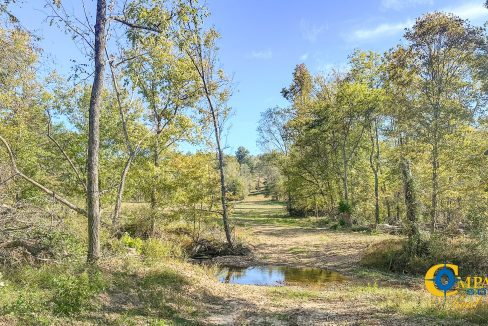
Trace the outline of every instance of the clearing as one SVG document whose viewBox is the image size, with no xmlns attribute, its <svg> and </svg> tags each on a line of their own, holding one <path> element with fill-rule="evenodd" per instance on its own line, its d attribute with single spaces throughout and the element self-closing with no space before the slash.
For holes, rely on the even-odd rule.
<svg viewBox="0 0 488 326">
<path fill-rule="evenodd" d="M 309 227 L 311 219 L 286 218 L 284 205 L 269 201 L 261 196 L 252 196 L 236 207 L 234 214 L 238 226 L 236 232 L 242 234 L 254 247 L 253 255 L 249 257 L 221 257 L 213 261 L 223 264 L 243 266 L 266 265 L 277 265 L 299 267 L 315 267 L 334 270 L 346 276 L 348 281 L 341 283 L 332 283 L 319 287 L 296 286 L 276 287 L 211 283 L 212 291 L 219 299 L 209 306 L 208 315 L 205 319 L 205 323 L 216 324 L 247 325 L 397 325 L 446 324 L 446 317 L 449 324 L 469 324 L 454 312 L 443 309 L 441 304 L 425 291 L 422 278 L 383 273 L 362 268 L 359 264 L 362 255 L 371 243 L 396 237 L 382 234 L 374 235 L 360 232 L 334 231 Z"/>
</svg>

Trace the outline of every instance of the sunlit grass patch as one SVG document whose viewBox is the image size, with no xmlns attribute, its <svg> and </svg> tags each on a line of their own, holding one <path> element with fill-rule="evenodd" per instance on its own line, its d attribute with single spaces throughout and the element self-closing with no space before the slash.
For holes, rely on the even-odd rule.
<svg viewBox="0 0 488 326">
<path fill-rule="evenodd" d="M 288 252 L 292 254 L 299 254 L 306 253 L 308 250 L 306 248 L 300 247 L 293 247 L 288 249 Z"/>
<path fill-rule="evenodd" d="M 285 300 L 283 299 L 292 300 L 306 300 L 315 299 L 320 297 L 320 292 L 313 290 L 305 289 L 294 287 L 271 287 L 266 293 L 274 300 Z"/>
</svg>

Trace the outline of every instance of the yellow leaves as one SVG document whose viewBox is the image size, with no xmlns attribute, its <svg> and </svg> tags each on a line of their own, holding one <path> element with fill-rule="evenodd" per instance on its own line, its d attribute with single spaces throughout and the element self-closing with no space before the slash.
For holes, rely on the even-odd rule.
<svg viewBox="0 0 488 326">
<path fill-rule="evenodd" d="M 215 46 L 215 42 L 219 37 L 220 39 L 220 35 L 214 28 L 210 29 L 204 34 L 204 40 L 203 45 L 208 48 L 211 48 Z"/>
</svg>

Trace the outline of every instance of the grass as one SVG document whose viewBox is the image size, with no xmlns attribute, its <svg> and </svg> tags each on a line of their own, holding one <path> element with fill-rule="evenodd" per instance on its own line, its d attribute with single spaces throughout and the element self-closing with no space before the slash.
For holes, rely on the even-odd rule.
<svg viewBox="0 0 488 326">
<path fill-rule="evenodd" d="M 398 237 L 351 232 L 313 231 L 317 218 L 287 218 L 283 203 L 273 202 L 254 197 L 252 201 L 240 203 L 234 210 L 238 227 L 237 233 L 251 243 L 259 237 L 258 246 L 267 250 L 255 251 L 261 261 L 270 262 L 276 259 L 285 264 L 326 267 L 328 262 L 340 262 L 352 257 L 355 264 L 347 273 L 348 280 L 343 283 L 331 283 L 323 287 L 303 287 L 293 286 L 279 287 L 245 286 L 218 283 L 216 277 L 217 267 L 190 264 L 179 258 L 174 258 L 173 239 L 145 240 L 141 241 L 126 237 L 115 241 L 105 248 L 105 255 L 97 271 L 86 267 L 79 242 L 70 242 L 77 254 L 70 260 L 33 267 L 22 266 L 3 271 L 0 284 L 0 324 L 39 325 L 97 324 L 102 325 L 179 325 L 234 324 L 241 325 L 310 324 L 331 323 L 344 324 L 354 321 L 358 324 L 384 324 L 393 320 L 400 324 L 438 324 L 461 325 L 488 323 L 488 300 L 481 306 L 458 306 L 452 297 L 445 303 L 434 298 L 424 290 L 422 278 L 402 275 L 370 267 L 361 266 L 353 259 L 359 250 L 363 250 L 368 244 L 381 243 L 369 248 L 397 249 Z"/>
<path fill-rule="evenodd" d="M 304 301 L 313 299 L 320 298 L 320 292 L 314 290 L 302 289 L 294 287 L 274 287 L 269 289 L 267 295 L 276 300 L 295 300 Z"/>
<path fill-rule="evenodd" d="M 145 260 L 140 256 L 117 258 L 100 262 L 101 268 L 95 271 L 86 268 L 83 263 L 47 265 L 40 267 L 24 267 L 16 270 L 12 270 L 3 277 L 5 284 L 0 290 L 0 324 L 15 321 L 23 325 L 59 325 L 77 323 L 117 325 L 143 324 L 154 325 L 200 325 L 199 321 L 206 313 L 201 301 L 196 300 L 195 293 L 207 293 L 206 289 L 201 286 L 202 282 L 207 282 L 209 275 L 213 275 L 213 270 L 202 266 L 197 266 L 163 257 L 156 263 Z"/>
</svg>

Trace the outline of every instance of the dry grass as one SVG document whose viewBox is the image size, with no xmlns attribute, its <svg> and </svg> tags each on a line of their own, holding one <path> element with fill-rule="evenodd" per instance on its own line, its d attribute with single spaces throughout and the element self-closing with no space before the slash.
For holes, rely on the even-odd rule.
<svg viewBox="0 0 488 326">
<path fill-rule="evenodd" d="M 284 224 L 262 223 L 266 219 L 283 218 L 283 205 L 264 201 L 260 197 L 239 204 L 236 211 L 245 211 L 239 218 L 241 223 L 236 229 L 237 235 L 254 245 L 254 255 L 247 257 L 222 258 L 215 261 L 231 261 L 242 265 L 269 264 L 326 268 L 335 270 L 346 275 L 347 281 L 319 287 L 295 286 L 280 287 L 248 286 L 219 283 L 216 277 L 217 267 L 196 265 L 178 259 L 164 258 L 149 261 L 134 252 L 107 258 L 101 262 L 101 272 L 106 286 L 93 301 L 96 307 L 69 317 L 56 315 L 50 312 L 49 304 L 37 306 L 38 302 L 49 300 L 54 290 L 43 284 L 43 280 L 63 271 L 61 267 L 24 271 L 17 282 L 11 277 L 6 286 L 0 289 L 0 309 L 18 300 L 19 294 L 28 291 L 32 294 L 32 300 L 14 312 L 2 310 L 0 324 L 63 325 L 307 325 L 456 325 L 482 324 L 488 321 L 485 309 L 458 308 L 450 303 L 436 302 L 423 288 L 423 279 L 407 277 L 360 268 L 359 262 L 367 249 L 381 242 L 399 240 L 396 236 L 320 230 Z M 265 217 L 271 210 L 280 217 Z"/>
</svg>

